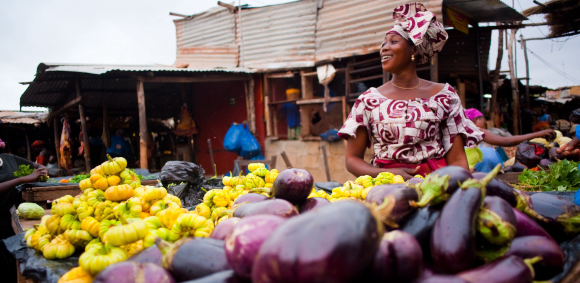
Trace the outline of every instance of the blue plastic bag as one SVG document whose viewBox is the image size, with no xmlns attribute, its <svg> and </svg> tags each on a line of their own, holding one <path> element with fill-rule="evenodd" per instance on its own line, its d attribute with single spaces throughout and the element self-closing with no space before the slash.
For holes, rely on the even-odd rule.
<svg viewBox="0 0 580 283">
<path fill-rule="evenodd" d="M 242 124 L 232 123 L 231 127 L 230 127 L 225 136 L 223 143 L 224 148 L 228 151 L 230 151 L 238 153 L 241 149 L 241 145 L 242 139 L 246 132 L 247 131 Z"/>
<path fill-rule="evenodd" d="M 247 128 L 244 128 L 245 132 L 241 140 L 241 148 L 240 155 L 245 159 L 249 159 L 253 157 L 257 156 L 261 154 L 261 148 L 258 142 L 254 137 L 249 131 Z"/>
</svg>

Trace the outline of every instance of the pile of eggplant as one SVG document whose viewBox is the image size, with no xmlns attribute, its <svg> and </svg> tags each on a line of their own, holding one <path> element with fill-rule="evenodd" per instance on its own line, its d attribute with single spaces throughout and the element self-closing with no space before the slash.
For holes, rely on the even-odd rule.
<svg viewBox="0 0 580 283">
<path fill-rule="evenodd" d="M 499 167 L 489 174 L 472 174 L 460 167 L 448 166 L 435 171 L 420 182 L 376 186 L 369 191 L 364 202 L 356 200 L 344 200 L 331 203 L 323 199 L 306 199 L 313 186 L 312 176 L 306 170 L 290 169 L 281 172 L 273 186 L 275 200 L 248 194 L 230 217 L 217 225 L 210 238 L 186 238 L 172 244 L 156 238 L 156 245 L 128 260 L 135 262 L 130 269 L 114 263 L 106 269 L 135 270 L 152 264 L 161 265 L 173 278 L 164 282 L 213 283 L 258 282 L 469 282 L 473 283 L 526 282 L 549 280 L 563 271 L 565 256 L 558 244 L 580 234 L 580 207 L 562 198 L 544 193 L 537 193 L 530 196 L 495 178 Z M 145 277 L 143 282 L 154 282 Z M 102 274 L 115 274 L 109 271 Z"/>
</svg>

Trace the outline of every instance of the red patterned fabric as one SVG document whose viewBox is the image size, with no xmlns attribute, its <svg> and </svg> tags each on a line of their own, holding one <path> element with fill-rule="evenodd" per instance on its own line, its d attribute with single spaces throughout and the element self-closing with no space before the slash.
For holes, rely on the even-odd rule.
<svg viewBox="0 0 580 283">
<path fill-rule="evenodd" d="M 419 53 L 418 64 L 424 64 L 437 53 L 441 51 L 448 38 L 448 34 L 445 30 L 442 24 L 436 21 L 436 15 L 428 11 L 423 4 L 419 3 L 403 4 L 394 9 L 393 18 L 396 23 L 394 27 L 386 33 L 394 33 L 399 35 L 406 39 L 410 39 L 419 49 Z"/>
<path fill-rule="evenodd" d="M 381 168 L 408 168 L 413 169 L 418 166 L 420 167 L 417 173 L 418 175 L 425 176 L 438 169 L 447 166 L 447 161 L 443 158 L 439 159 L 430 159 L 425 162 L 420 164 L 416 164 L 402 163 L 391 160 L 387 160 L 375 159 L 374 162 L 375 166 Z"/>
<path fill-rule="evenodd" d="M 450 85 L 446 84 L 442 90 L 428 99 L 417 98 L 410 100 L 393 100 L 385 97 L 375 88 L 371 88 L 358 97 L 350 114 L 338 135 L 344 138 L 351 136 L 355 137 L 357 128 L 362 126 L 366 127 L 370 139 L 374 140 L 373 146 L 376 159 L 389 160 L 405 163 L 419 164 L 431 159 L 442 159 L 450 149 L 457 134 L 461 134 L 464 138 L 466 147 L 475 147 L 483 138 L 484 134 L 466 116 L 459 97 Z"/>
</svg>

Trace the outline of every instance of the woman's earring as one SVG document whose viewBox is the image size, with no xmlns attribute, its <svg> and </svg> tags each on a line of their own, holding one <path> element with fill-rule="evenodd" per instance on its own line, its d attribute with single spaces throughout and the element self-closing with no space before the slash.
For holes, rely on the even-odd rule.
<svg viewBox="0 0 580 283">
<path fill-rule="evenodd" d="M 414 61 L 415 59 L 414 55 L 412 55 L 411 60 Z"/>
</svg>

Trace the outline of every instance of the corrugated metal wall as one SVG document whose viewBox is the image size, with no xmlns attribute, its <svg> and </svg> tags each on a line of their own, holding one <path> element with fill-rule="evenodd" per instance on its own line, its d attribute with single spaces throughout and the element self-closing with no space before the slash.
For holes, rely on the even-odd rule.
<svg viewBox="0 0 580 283">
<path fill-rule="evenodd" d="M 316 26 L 316 61 L 367 54 L 377 52 L 386 32 L 393 26 L 394 22 L 392 18 L 392 14 L 395 7 L 410 2 L 401 0 L 325 0 L 323 8 L 318 11 L 318 18 Z M 428 10 L 436 14 L 439 22 L 443 20 L 441 12 L 442 0 L 433 0 L 431 1 L 422 1 Z"/>
<path fill-rule="evenodd" d="M 189 20 L 175 20 L 177 44 L 177 55 L 175 65 L 189 64 L 189 68 L 225 67 L 229 68 L 238 66 L 238 48 L 235 41 L 235 15 L 231 13 L 226 9 L 221 7 L 217 7 L 199 15 L 195 15 L 193 19 Z"/>
<path fill-rule="evenodd" d="M 315 0 L 305 0 L 285 4 L 242 10 L 241 37 L 240 43 L 240 31 L 238 17 L 236 17 L 237 27 L 236 32 L 238 44 L 243 44 L 243 52 L 239 59 L 244 61 L 242 66 L 256 69 L 275 68 L 305 67 L 314 65 L 316 16 L 317 10 Z"/>
</svg>

